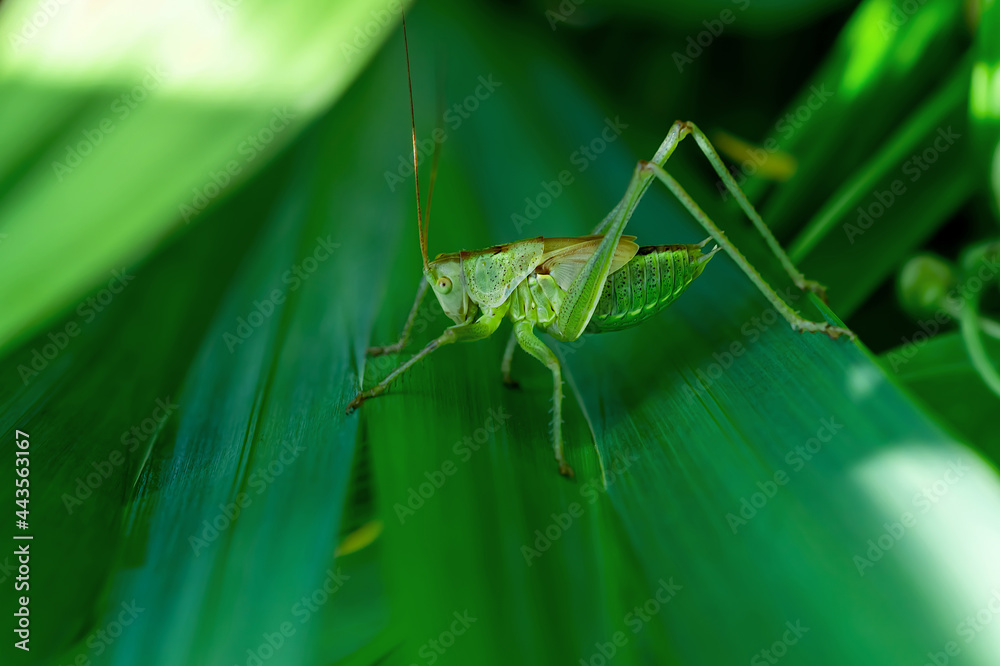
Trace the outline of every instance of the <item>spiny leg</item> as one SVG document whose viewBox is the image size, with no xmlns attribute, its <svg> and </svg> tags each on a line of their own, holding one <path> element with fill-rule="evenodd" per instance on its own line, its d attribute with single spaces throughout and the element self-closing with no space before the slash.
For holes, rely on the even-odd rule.
<svg viewBox="0 0 1000 666">
<path fill-rule="evenodd" d="M 622 199 L 608 215 L 591 231 L 591 235 L 597 235 L 604 234 L 616 221 L 624 231 L 624 224 L 632 214 L 652 180 L 652 174 L 642 171 L 637 167 Z M 685 135 L 684 122 L 676 121 L 650 161 L 662 166 L 672 154 Z"/>
<path fill-rule="evenodd" d="M 649 169 L 659 180 L 663 182 L 712 237 L 717 244 L 724 249 L 755 285 L 773 305 L 778 313 L 782 315 L 796 331 L 821 332 L 835 339 L 841 335 L 846 335 L 853 339 L 855 335 L 849 329 L 833 326 L 826 322 L 813 322 L 802 317 L 781 299 L 732 243 L 727 239 L 723 233 L 686 192 L 674 178 L 657 165 L 645 162 L 645 168 Z"/>
<path fill-rule="evenodd" d="M 495 332 L 507 311 L 509 305 L 492 313 L 485 314 L 474 323 L 458 325 L 446 329 L 443 334 L 426 345 L 420 352 L 396 369 L 377 385 L 365 391 L 360 391 L 348 405 L 345 412 L 349 414 L 356 409 L 366 400 L 381 395 L 395 379 L 432 352 L 441 346 L 455 342 L 474 341 L 488 337 Z"/>
<path fill-rule="evenodd" d="M 562 421 L 562 387 L 561 370 L 558 359 L 554 353 L 534 334 L 530 323 L 526 321 L 521 321 L 514 324 L 514 334 L 521 348 L 544 364 L 551 370 L 554 384 L 553 401 L 553 420 L 552 425 L 554 454 L 559 466 L 560 473 L 569 477 L 574 477 L 574 472 L 565 459 L 561 429 Z"/>
<path fill-rule="evenodd" d="M 622 199 L 593 231 L 593 235 L 604 234 L 602 241 L 568 288 L 555 324 L 565 340 L 574 340 L 583 333 L 598 302 L 610 269 L 613 255 L 628 221 L 653 179 L 653 173 L 641 162 L 637 165 Z M 683 123 L 675 123 L 653 157 L 657 164 L 665 163 L 675 149 L 687 130 Z"/>
<path fill-rule="evenodd" d="M 519 383 L 511 377 L 511 367 L 512 359 L 516 349 L 517 342 L 516 331 L 512 330 L 511 334 L 508 340 L 501 365 L 501 371 L 504 385 L 509 388 L 516 389 L 520 388 Z"/>
<path fill-rule="evenodd" d="M 393 354 L 398 352 L 404 348 L 407 342 L 420 305 L 428 287 L 428 283 L 425 279 L 421 278 L 417 293 L 415 300 L 403 329 L 400 339 L 395 344 L 378 347 L 368 347 L 367 354 L 371 356 L 378 356 L 386 354 Z"/>
<path fill-rule="evenodd" d="M 726 251 L 775 307 L 796 330 L 828 333 L 833 339 L 844 333 L 854 339 L 854 334 L 846 329 L 809 321 L 801 317 L 782 300 L 691 198 L 662 168 L 682 139 L 693 132 L 700 147 L 770 246 L 798 286 L 822 293 L 822 288 L 816 283 L 804 279 L 791 262 L 738 187 L 701 131 L 691 123 L 677 121 L 673 125 L 651 161 L 638 164 L 623 198 L 592 233 L 606 235 L 597 252 L 567 291 L 572 308 L 561 313 L 558 324 L 564 336 L 571 338 L 583 332 L 604 282 L 592 278 L 586 283 L 588 268 L 596 274 L 605 254 L 608 262 L 628 220 L 655 176 L 667 185 L 691 213 Z"/>
<path fill-rule="evenodd" d="M 802 273 L 797 269 L 740 188 L 703 132 L 692 122 L 683 123 L 694 137 L 696 142 L 719 176 L 745 213 L 750 219 L 786 272 L 791 278 L 796 286 L 805 291 L 810 291 L 817 294 L 823 301 L 827 302 L 825 287 L 816 281 L 806 279 Z"/>
<path fill-rule="evenodd" d="M 697 144 L 745 213 L 750 219 L 769 247 L 778 259 L 784 269 L 799 288 L 814 292 L 826 303 L 825 287 L 815 281 L 806 279 L 794 265 L 740 188 L 705 135 L 693 122 L 676 121 L 671 127 L 665 139 L 649 162 L 663 168 L 681 140 L 690 134 L 694 135 Z M 650 184 L 652 174 L 648 171 L 643 175 L 638 168 L 624 198 L 591 233 L 600 234 L 611 228 L 615 228 L 615 222 L 626 221 Z"/>
</svg>

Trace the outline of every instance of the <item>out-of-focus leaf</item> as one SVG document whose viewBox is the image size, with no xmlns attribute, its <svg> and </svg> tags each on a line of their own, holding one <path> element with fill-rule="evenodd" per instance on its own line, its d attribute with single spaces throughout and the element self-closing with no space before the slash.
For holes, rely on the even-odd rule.
<svg viewBox="0 0 1000 666">
<path fill-rule="evenodd" d="M 962 3 L 949 0 L 932 0 L 903 9 L 893 0 L 867 0 L 861 3 L 840 35 L 828 58 L 778 119 L 768 137 L 779 148 L 794 155 L 800 167 L 792 179 L 776 187 L 762 208 L 762 216 L 779 233 L 798 228 L 816 212 L 816 201 L 825 201 L 851 176 L 928 95 L 939 88 L 961 58 L 968 33 Z M 750 178 L 745 187 L 751 200 L 759 200 L 771 183 Z M 744 171 L 752 177 L 752 164 Z"/>
<path fill-rule="evenodd" d="M 113 280 L 112 271 L 139 261 L 167 235 L 198 218 L 200 212 L 260 168 L 311 119 L 343 91 L 398 21 L 399 4 L 368 0 L 362 2 L 273 4 L 254 0 L 82 3 L 16 0 L 0 10 L 0 146 L 0 300 L 5 308 L 0 324 L 0 349 L 5 349 L 77 302 L 90 289 Z"/>
<path fill-rule="evenodd" d="M 983 451 L 996 465 L 1000 460 L 1000 449 L 997 445 L 997 426 L 994 412 L 983 409 L 981 405 L 993 403 L 995 399 L 972 365 L 960 333 L 951 331 L 928 340 L 925 332 L 917 328 L 912 339 L 905 344 L 882 355 L 886 367 L 904 384 L 939 414 L 943 421 L 955 427 L 968 441 L 980 444 Z M 993 359 L 1000 359 L 1000 342 L 987 338 L 987 347 Z"/>
<path fill-rule="evenodd" d="M 973 66 L 969 105 L 970 123 L 976 139 L 975 157 L 980 168 L 986 167 L 994 199 L 994 211 L 1000 204 L 1000 84 L 1000 5 L 993 0 L 983 0 L 979 3 L 980 11 L 975 50 L 976 59 Z"/>
<path fill-rule="evenodd" d="M 960 3 L 942 1 L 903 5 L 885 0 L 869 0 L 860 5 L 825 63 L 803 88 L 763 144 L 766 150 L 791 152 L 799 162 L 795 176 L 776 186 L 751 177 L 745 185 L 750 197 L 760 199 L 766 186 L 773 189 L 761 208 L 765 219 L 778 232 L 798 231 L 789 254 L 812 279 L 834 286 L 829 292 L 832 306 L 843 316 L 850 316 L 892 272 L 971 196 L 976 186 L 975 163 L 970 158 L 975 140 L 964 119 L 971 58 L 962 59 L 958 46 L 967 40 L 967 17 Z M 741 173 L 753 176 L 756 160 L 739 165 Z"/>
<path fill-rule="evenodd" d="M 846 0 L 708 0 L 698 3 L 670 0 L 663 2 L 648 0 L 627 0 L 615 3 L 604 0 L 590 0 L 585 4 L 581 1 L 579 10 L 566 11 L 577 4 L 558 0 L 540 0 L 540 4 L 545 8 L 551 21 L 581 21 L 585 19 L 575 16 L 578 12 L 585 17 L 599 17 L 604 12 L 613 11 L 618 14 L 632 14 L 645 19 L 654 18 L 671 27 L 692 30 L 692 38 L 697 45 L 698 33 L 704 31 L 708 37 L 702 36 L 703 41 L 729 32 L 738 33 L 752 32 L 767 33 L 789 29 L 804 24 L 847 4 Z"/>
<path fill-rule="evenodd" d="M 839 286 L 830 293 L 831 303 L 846 315 L 852 313 L 892 272 L 913 249 L 923 242 L 969 198 L 976 187 L 975 166 L 971 159 L 972 141 L 965 118 L 969 67 L 961 64 L 949 76 L 938 91 L 911 114 L 906 123 L 854 174 L 850 175 L 827 202 L 809 221 L 789 249 L 789 254 L 812 279 Z"/>
</svg>

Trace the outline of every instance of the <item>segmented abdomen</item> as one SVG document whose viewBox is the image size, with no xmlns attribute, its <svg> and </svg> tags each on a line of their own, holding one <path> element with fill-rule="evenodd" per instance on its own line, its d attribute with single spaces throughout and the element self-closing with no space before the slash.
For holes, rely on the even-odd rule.
<svg viewBox="0 0 1000 666">
<path fill-rule="evenodd" d="M 594 313 L 584 333 L 600 333 L 620 330 L 639 324 L 661 311 L 673 302 L 691 283 L 700 274 L 711 255 L 703 255 L 699 245 L 660 245 L 641 247 L 631 260 L 608 278 Z"/>
</svg>

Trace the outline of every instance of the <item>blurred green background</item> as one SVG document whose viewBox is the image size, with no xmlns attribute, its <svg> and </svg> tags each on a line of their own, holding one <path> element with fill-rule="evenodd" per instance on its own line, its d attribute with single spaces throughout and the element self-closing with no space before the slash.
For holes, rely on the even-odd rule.
<svg viewBox="0 0 1000 666">
<path fill-rule="evenodd" d="M 364 348 L 396 340 L 419 280 L 407 76 L 397 2 L 275 3 L 241 0 L 152 3 L 11 0 L 0 6 L 0 426 L 5 442 L 3 500 L 9 512 L 0 570 L 6 621 L 3 663 L 50 664 L 739 664 L 996 664 L 1000 658 L 1000 556 L 998 247 L 1000 10 L 995 2 L 802 0 L 425 2 L 407 6 L 413 94 L 425 197 L 436 128 L 442 149 L 429 238 L 431 255 L 532 237 L 587 234 L 621 197 L 637 160 L 651 157 L 675 119 L 693 120 L 710 135 L 755 205 L 806 275 L 828 285 L 829 307 L 794 290 L 695 147 L 684 143 L 666 166 L 796 310 L 851 326 L 858 342 L 793 333 L 727 257 L 717 257 L 677 304 L 641 328 L 554 345 L 565 367 L 565 437 L 576 480 L 558 476 L 548 440 L 551 375 L 522 353 L 513 360 L 521 391 L 505 390 L 498 373 L 507 327 L 489 340 L 439 351 L 351 417 L 343 411 L 358 389 L 378 382 L 449 323 L 430 299 L 420 309 L 411 350 L 366 361 Z M 643 245 L 698 242 L 706 235 L 656 183 L 627 228 Z M 29 450 L 29 502 L 15 492 L 17 442 Z M 29 608 L 30 651 L 16 649 L 17 611 Z M 19 571 L 15 549 L 30 543 L 29 571 Z"/>
</svg>

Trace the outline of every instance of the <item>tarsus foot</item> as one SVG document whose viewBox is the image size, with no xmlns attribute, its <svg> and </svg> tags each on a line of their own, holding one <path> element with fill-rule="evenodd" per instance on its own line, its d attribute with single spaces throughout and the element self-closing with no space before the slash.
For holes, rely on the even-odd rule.
<svg viewBox="0 0 1000 666">
<path fill-rule="evenodd" d="M 369 347 L 366 352 L 368 355 L 373 357 L 397 353 L 402 350 L 402 345 L 397 344 L 378 347 Z"/>
<path fill-rule="evenodd" d="M 510 376 L 505 374 L 503 377 L 503 382 L 506 387 L 510 389 L 517 390 L 521 388 L 519 383 Z"/>
<path fill-rule="evenodd" d="M 358 408 L 369 396 L 363 392 L 359 392 L 356 396 L 346 407 L 346 414 L 350 414 Z"/>
<path fill-rule="evenodd" d="M 814 293 L 821 299 L 824 304 L 828 303 L 826 292 L 826 287 L 817 281 L 802 278 L 804 279 L 796 282 L 796 286 L 804 291 L 808 291 Z"/>
<path fill-rule="evenodd" d="M 852 331 L 846 328 L 831 325 L 826 322 L 819 323 L 806 320 L 803 319 L 792 323 L 792 328 L 799 332 L 823 333 L 835 340 L 843 334 L 852 340 L 856 340 L 856 334 Z"/>
</svg>

